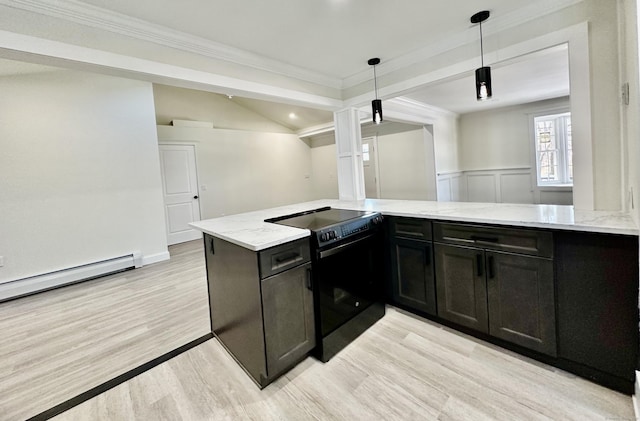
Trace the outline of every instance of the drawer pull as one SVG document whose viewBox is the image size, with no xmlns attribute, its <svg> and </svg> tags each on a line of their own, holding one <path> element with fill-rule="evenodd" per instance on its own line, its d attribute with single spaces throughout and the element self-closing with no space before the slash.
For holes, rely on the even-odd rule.
<svg viewBox="0 0 640 421">
<path fill-rule="evenodd" d="M 472 235 L 470 238 L 474 241 L 477 242 L 496 243 L 500 242 L 499 241 L 499 239 L 494 237 L 488 237 Z"/>
<path fill-rule="evenodd" d="M 281 267 L 289 264 L 294 263 L 302 259 L 302 257 L 299 253 L 295 252 L 291 252 L 283 255 L 278 256 L 274 258 L 276 265 L 276 266 Z"/>
</svg>

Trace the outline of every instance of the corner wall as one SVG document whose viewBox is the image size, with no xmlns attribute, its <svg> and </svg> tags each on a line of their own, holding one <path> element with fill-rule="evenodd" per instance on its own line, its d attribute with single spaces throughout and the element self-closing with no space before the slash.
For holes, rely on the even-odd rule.
<svg viewBox="0 0 640 421">
<path fill-rule="evenodd" d="M 0 157 L 0 254 L 4 258 L 4 267 L 0 267 L 0 283 L 85 264 L 130 253 L 139 249 L 147 263 L 168 258 L 164 218 L 152 88 L 150 83 L 72 71 L 53 72 L 0 78 L 0 143 L 2 150 Z"/>
</svg>

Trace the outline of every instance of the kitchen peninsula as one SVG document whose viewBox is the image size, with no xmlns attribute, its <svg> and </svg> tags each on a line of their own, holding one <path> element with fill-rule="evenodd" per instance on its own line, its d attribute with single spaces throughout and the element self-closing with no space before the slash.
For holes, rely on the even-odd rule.
<svg viewBox="0 0 640 421">
<path fill-rule="evenodd" d="M 271 223 L 264 220 L 325 207 L 366 212 L 380 212 L 385 218 L 385 250 L 387 266 L 384 291 L 387 303 L 629 394 L 633 393 L 638 352 L 638 229 L 629 215 L 619 212 L 597 211 L 576 211 L 570 206 L 478 203 L 433 202 L 367 199 L 363 201 L 321 200 L 205 220 L 191 225 L 204 232 L 210 290 L 212 295 L 212 273 L 214 245 L 226 244 L 246 251 L 248 258 L 242 261 L 243 267 L 259 264 L 261 254 L 282 250 L 288 256 L 292 252 L 281 247 L 308 245 L 312 231 Z M 288 360 L 285 370 L 305 356 L 311 346 L 310 338 L 304 337 L 305 351 Z M 256 268 L 247 285 L 265 283 L 262 271 Z M 300 285 L 291 297 L 304 290 L 308 267 L 297 275 Z M 272 380 L 271 375 L 255 381 L 263 386 Z M 212 308 L 212 330 L 216 334 L 214 313 Z M 309 261 L 300 257 L 299 266 Z M 308 304 L 299 308 L 309 311 Z M 297 257 L 309 252 L 296 252 Z"/>
</svg>

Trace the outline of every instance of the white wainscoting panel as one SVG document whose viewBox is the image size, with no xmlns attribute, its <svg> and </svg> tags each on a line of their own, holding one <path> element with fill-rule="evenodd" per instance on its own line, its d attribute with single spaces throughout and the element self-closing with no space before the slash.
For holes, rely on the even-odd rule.
<svg viewBox="0 0 640 421">
<path fill-rule="evenodd" d="M 466 180 L 461 173 L 457 173 L 459 174 L 452 175 L 450 179 L 451 181 L 451 200 L 456 202 L 460 201 L 464 201 L 466 197 Z"/>
<path fill-rule="evenodd" d="M 490 174 L 474 172 L 466 174 L 467 182 L 467 200 L 470 202 L 498 202 L 497 192 L 499 191 L 496 187 L 496 174 Z"/>
<path fill-rule="evenodd" d="M 464 180 L 461 172 L 451 172 L 449 173 L 443 173 L 437 174 L 437 200 L 444 202 L 452 201 L 456 202 L 465 200 L 466 188 L 463 188 L 463 184 Z"/>
<path fill-rule="evenodd" d="M 437 185 L 437 200 L 443 202 L 447 202 L 452 201 L 452 185 L 450 177 L 442 178 L 438 178 Z"/>
<path fill-rule="evenodd" d="M 524 203 L 529 204 L 534 203 L 534 195 L 531 186 L 531 175 L 530 170 L 526 172 L 521 172 L 503 173 L 499 174 L 500 196 L 500 202 L 505 203 Z"/>
<path fill-rule="evenodd" d="M 459 201 L 480 202 L 546 204 L 569 205 L 573 204 L 571 188 L 565 189 L 552 187 L 547 189 L 535 186 L 534 176 L 530 167 L 512 168 L 441 173 L 437 175 L 438 201 Z"/>
</svg>

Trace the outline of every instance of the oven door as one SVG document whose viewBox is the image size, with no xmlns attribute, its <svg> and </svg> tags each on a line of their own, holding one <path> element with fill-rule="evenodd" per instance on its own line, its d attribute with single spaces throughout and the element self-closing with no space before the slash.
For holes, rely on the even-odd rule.
<svg viewBox="0 0 640 421">
<path fill-rule="evenodd" d="M 383 264 L 382 241 L 382 231 L 374 232 L 322 250 L 317 251 L 314 272 L 317 311 L 320 320 L 319 327 L 323 338 L 369 307 L 372 303 L 382 300 Z"/>
</svg>

